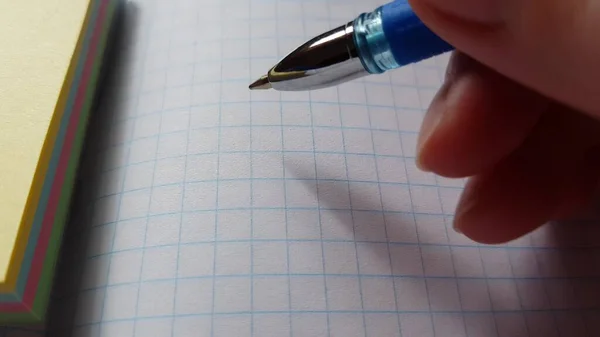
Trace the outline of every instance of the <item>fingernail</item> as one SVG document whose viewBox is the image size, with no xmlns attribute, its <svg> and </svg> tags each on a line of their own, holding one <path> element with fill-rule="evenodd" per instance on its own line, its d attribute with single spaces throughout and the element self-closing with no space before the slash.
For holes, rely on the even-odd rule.
<svg viewBox="0 0 600 337">
<path fill-rule="evenodd" d="M 445 102 L 444 102 L 446 93 L 444 93 L 450 89 L 443 87 L 438 93 L 427 112 L 423 120 L 417 141 L 417 146 L 416 165 L 421 171 L 428 172 L 432 171 L 430 167 L 428 167 L 427 163 L 424 159 L 423 150 L 429 139 L 435 132 L 443 117 L 443 114 Z M 449 87 L 446 83 L 444 86 Z"/>
<path fill-rule="evenodd" d="M 463 225 L 472 218 L 471 214 L 475 209 L 478 205 L 479 198 L 478 195 L 479 190 L 477 187 L 481 182 L 483 178 L 480 176 L 472 177 L 468 180 L 462 193 L 457 204 L 453 221 L 452 226 L 454 231 L 458 233 L 463 234 Z"/>
<path fill-rule="evenodd" d="M 460 19 L 482 23 L 495 23 L 502 20 L 502 14 L 509 1 L 503 0 L 420 0 L 424 3 L 443 13 L 453 16 Z"/>
<path fill-rule="evenodd" d="M 442 124 L 444 115 L 447 108 L 448 98 L 451 94 L 455 80 L 467 72 L 472 60 L 465 55 L 455 51 L 451 57 L 446 70 L 444 82 L 430 105 L 423 119 L 417 142 L 417 147 L 416 166 L 421 170 L 425 172 L 432 172 L 423 155 L 423 149 L 430 138 Z"/>
<path fill-rule="evenodd" d="M 465 215 L 468 215 L 470 209 L 474 208 L 476 201 L 472 199 L 466 201 L 464 198 L 460 204 L 457 208 L 453 221 L 452 225 L 453 229 L 456 233 L 462 234 L 464 232 L 461 228 L 463 223 L 464 223 Z"/>
</svg>

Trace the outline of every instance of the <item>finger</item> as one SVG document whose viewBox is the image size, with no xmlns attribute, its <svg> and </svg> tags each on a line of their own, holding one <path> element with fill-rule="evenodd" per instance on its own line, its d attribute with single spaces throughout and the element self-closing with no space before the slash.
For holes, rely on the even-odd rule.
<svg viewBox="0 0 600 337">
<path fill-rule="evenodd" d="M 545 95 L 553 98 L 567 105 L 595 116 L 600 116 L 600 88 L 597 84 L 597 80 L 600 76 L 600 68 L 596 65 L 600 57 L 600 40 L 596 37 L 600 29 L 600 2 L 593 0 L 564 1 L 559 0 L 410 0 L 412 7 L 423 22 L 441 37 L 465 53 L 512 79 Z"/>
<path fill-rule="evenodd" d="M 583 166 L 578 174 L 573 175 L 571 185 L 567 188 L 555 185 L 553 176 L 549 174 L 536 175 L 536 182 L 514 173 L 514 166 L 507 166 L 502 170 L 492 173 L 487 176 L 475 176 L 468 182 L 456 216 L 454 225 L 457 230 L 473 240 L 485 244 L 498 244 L 505 243 L 523 236 L 550 221 L 564 219 L 572 215 L 577 211 L 582 209 L 590 202 L 598 182 L 600 164 L 591 166 Z"/>
<path fill-rule="evenodd" d="M 433 101 L 424 119 L 419 137 L 417 161 L 421 169 L 449 177 L 463 177 L 473 175 L 495 164 L 519 146 L 532 129 L 549 104 L 548 100 L 536 93 L 499 74 L 462 53 L 454 53 L 450 62 L 445 83 Z"/>
<path fill-rule="evenodd" d="M 582 169 L 574 176 L 574 181 L 567 189 L 563 195 L 562 201 L 559 207 L 555 211 L 551 220 L 565 220 L 586 209 L 598 191 L 600 180 L 600 148 L 593 148 L 588 151 L 582 161 Z"/>
<path fill-rule="evenodd" d="M 520 148 L 492 169 L 474 177 L 468 182 L 457 208 L 454 225 L 457 230 L 474 240 L 483 243 L 503 243 L 517 238 L 528 233 L 549 221 L 563 217 L 589 201 L 600 176 L 600 167 L 598 157 L 598 124 L 581 117 L 564 108 L 557 108 L 543 116 L 530 137 L 526 140 Z"/>
</svg>

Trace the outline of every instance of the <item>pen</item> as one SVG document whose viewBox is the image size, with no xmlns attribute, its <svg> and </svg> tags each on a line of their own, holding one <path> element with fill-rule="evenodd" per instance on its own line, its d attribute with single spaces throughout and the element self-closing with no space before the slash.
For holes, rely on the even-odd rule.
<svg viewBox="0 0 600 337">
<path fill-rule="evenodd" d="M 396 0 L 381 6 L 370 12 L 361 14 L 350 22 L 322 34 L 306 42 L 283 58 L 264 75 L 250 85 L 248 89 L 273 89 L 281 91 L 299 91 L 319 89 L 333 86 L 371 74 L 380 74 L 390 70 L 421 61 L 446 52 L 454 48 L 427 28 L 415 14 L 406 0 Z"/>
</svg>

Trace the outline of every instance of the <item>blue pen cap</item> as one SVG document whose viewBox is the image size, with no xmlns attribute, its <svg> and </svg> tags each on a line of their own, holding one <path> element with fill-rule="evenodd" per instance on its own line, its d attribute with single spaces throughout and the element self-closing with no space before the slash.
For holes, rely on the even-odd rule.
<svg viewBox="0 0 600 337">
<path fill-rule="evenodd" d="M 374 74 L 382 73 L 388 70 L 424 60 L 451 50 L 454 48 L 435 34 L 418 18 L 406 0 L 397 0 L 382 6 L 371 12 L 359 15 L 353 22 L 354 34 L 354 41 L 363 65 L 368 72 Z"/>
</svg>

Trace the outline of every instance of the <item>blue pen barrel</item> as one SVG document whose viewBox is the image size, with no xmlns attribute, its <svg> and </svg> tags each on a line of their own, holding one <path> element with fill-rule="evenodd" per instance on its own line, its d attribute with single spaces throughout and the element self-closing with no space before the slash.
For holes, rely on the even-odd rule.
<svg viewBox="0 0 600 337">
<path fill-rule="evenodd" d="M 368 72 L 373 74 L 382 73 L 388 70 L 424 60 L 451 50 L 454 48 L 435 34 L 418 18 L 406 0 L 398 0 L 386 4 L 369 13 L 362 13 L 354 22 L 354 39 L 363 65 Z"/>
</svg>

